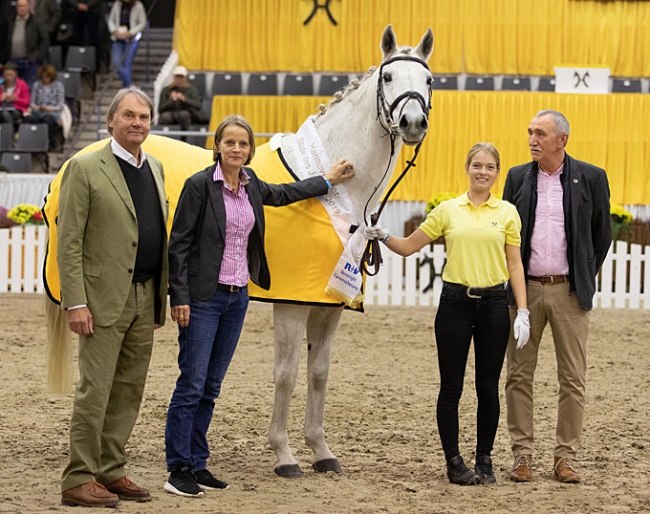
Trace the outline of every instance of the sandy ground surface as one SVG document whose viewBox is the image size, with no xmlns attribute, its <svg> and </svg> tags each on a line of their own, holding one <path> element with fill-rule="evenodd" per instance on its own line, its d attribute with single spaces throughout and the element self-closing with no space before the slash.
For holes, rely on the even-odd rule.
<svg viewBox="0 0 650 514">
<path fill-rule="evenodd" d="M 497 486 L 458 487 L 447 483 L 435 423 L 435 401 L 438 388 L 438 374 L 432 328 L 434 312 L 431 308 L 394 308 L 368 307 L 365 315 L 344 312 L 333 354 L 326 410 L 326 431 L 330 447 L 337 454 L 344 472 L 340 475 L 315 473 L 311 469 L 310 453 L 301 437 L 305 397 L 304 350 L 300 382 L 294 396 L 290 424 L 292 447 L 306 474 L 301 480 L 279 479 L 273 472 L 274 456 L 266 440 L 272 405 L 272 306 L 251 304 L 243 335 L 220 397 L 210 431 L 213 456 L 210 467 L 231 485 L 227 491 L 211 492 L 200 499 L 184 499 L 164 492 L 164 418 L 176 377 L 176 330 L 171 322 L 158 332 L 143 407 L 128 448 L 130 475 L 137 483 L 151 488 L 153 501 L 146 504 L 122 502 L 118 510 L 130 513 L 365 513 L 459 513 L 463 512 L 620 513 L 650 512 L 650 442 L 648 436 L 650 373 L 650 315 L 649 311 L 594 310 L 588 352 L 588 392 L 583 447 L 578 463 L 585 479 L 582 485 L 563 485 L 554 480 L 552 466 L 557 389 L 554 354 L 549 337 L 543 344 L 536 382 L 536 425 L 537 447 L 534 482 L 517 485 L 506 480 L 512 462 L 505 422 L 505 400 L 493 456 L 498 482 Z M 48 513 L 72 510 L 60 505 L 59 478 L 66 461 L 72 393 L 60 396 L 45 393 L 45 334 L 42 300 L 38 295 L 0 295 L 1 328 L 0 487 L 0 513 Z M 461 407 L 461 448 L 467 460 L 473 460 L 475 405 L 471 362 Z"/>
</svg>

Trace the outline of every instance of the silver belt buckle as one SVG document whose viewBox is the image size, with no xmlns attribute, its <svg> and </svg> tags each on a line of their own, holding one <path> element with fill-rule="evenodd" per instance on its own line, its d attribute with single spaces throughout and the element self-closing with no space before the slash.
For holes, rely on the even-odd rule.
<svg viewBox="0 0 650 514">
<path fill-rule="evenodd" d="M 470 286 L 471 287 L 467 287 L 466 291 L 466 295 L 470 298 L 478 299 L 482 297 L 479 295 L 475 295 L 471 294 L 470 290 L 475 288 Z"/>
</svg>

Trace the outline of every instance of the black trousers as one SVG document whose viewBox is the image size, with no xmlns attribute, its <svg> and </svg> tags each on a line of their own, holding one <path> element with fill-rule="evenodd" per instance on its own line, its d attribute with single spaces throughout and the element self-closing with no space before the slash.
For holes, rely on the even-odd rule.
<svg viewBox="0 0 650 514">
<path fill-rule="evenodd" d="M 510 330 L 510 319 L 505 292 L 472 299 L 462 287 L 449 287 L 445 283 L 435 321 L 435 332 L 441 383 L 437 404 L 437 423 L 442 445 L 447 461 L 459 454 L 459 425 L 458 406 L 462 393 L 468 355 L 472 337 L 474 341 L 476 394 L 478 400 L 476 425 L 477 429 L 476 455 L 491 455 L 500 414 L 499 391 L 499 379 L 505 356 Z"/>
</svg>

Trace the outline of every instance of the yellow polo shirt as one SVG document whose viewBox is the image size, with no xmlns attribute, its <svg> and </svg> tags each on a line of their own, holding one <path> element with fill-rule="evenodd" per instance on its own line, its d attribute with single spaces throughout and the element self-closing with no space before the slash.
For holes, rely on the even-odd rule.
<svg viewBox="0 0 650 514">
<path fill-rule="evenodd" d="M 477 287 L 489 287 L 503 283 L 509 279 L 504 245 L 521 246 L 521 221 L 515 207 L 507 201 L 500 200 L 491 195 L 488 201 L 477 207 L 471 204 L 466 193 L 456 198 L 443 202 L 430 212 L 419 227 L 429 237 L 434 240 L 441 236 L 445 236 L 447 260 L 442 276 L 444 281 Z"/>
</svg>

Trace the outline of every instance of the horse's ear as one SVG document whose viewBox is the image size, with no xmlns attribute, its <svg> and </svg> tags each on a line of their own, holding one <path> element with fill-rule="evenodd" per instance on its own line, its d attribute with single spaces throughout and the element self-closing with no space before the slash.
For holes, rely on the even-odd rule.
<svg viewBox="0 0 650 514">
<path fill-rule="evenodd" d="M 395 34 L 393 30 L 392 25 L 389 24 L 385 29 L 382 36 L 381 43 L 381 49 L 383 53 L 384 60 L 390 56 L 396 51 L 397 47 L 397 43 Z"/>
<path fill-rule="evenodd" d="M 432 31 L 429 27 L 420 41 L 418 45 L 415 49 L 415 53 L 420 55 L 425 62 L 429 60 L 434 46 L 434 36 Z"/>
</svg>

